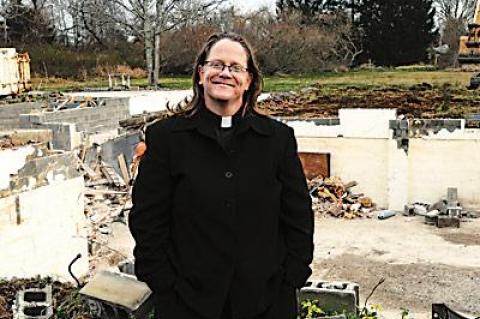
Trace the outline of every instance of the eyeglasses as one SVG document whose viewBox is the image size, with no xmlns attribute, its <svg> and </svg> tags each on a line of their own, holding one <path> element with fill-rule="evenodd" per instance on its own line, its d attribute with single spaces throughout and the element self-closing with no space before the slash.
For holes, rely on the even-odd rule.
<svg viewBox="0 0 480 319">
<path fill-rule="evenodd" d="M 231 73 L 236 74 L 240 74 L 245 72 L 249 69 L 238 64 L 228 65 L 227 65 L 220 61 L 205 61 L 204 67 L 205 66 L 206 66 L 216 71 L 221 72 L 223 71 L 226 66 L 230 72 Z"/>
</svg>

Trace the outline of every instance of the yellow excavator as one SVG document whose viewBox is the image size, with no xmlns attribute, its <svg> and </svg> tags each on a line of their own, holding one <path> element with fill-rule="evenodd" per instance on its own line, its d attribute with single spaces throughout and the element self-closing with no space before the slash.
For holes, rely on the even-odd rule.
<svg viewBox="0 0 480 319">
<path fill-rule="evenodd" d="M 459 46 L 457 59 L 462 68 L 466 70 L 480 70 L 480 0 L 476 1 L 473 23 L 468 24 L 468 36 L 461 36 Z M 480 85 L 480 73 L 476 73 L 470 80 L 470 89 L 477 89 Z"/>
</svg>

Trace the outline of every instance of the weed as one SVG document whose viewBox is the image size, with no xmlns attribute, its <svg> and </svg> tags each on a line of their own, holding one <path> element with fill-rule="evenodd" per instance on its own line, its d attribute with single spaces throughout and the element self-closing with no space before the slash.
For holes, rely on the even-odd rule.
<svg viewBox="0 0 480 319">
<path fill-rule="evenodd" d="M 325 315 L 325 313 L 318 305 L 319 301 L 317 300 L 313 300 L 307 299 L 303 301 L 302 300 L 301 305 L 300 318 L 310 319 L 319 317 L 320 316 Z"/>
</svg>

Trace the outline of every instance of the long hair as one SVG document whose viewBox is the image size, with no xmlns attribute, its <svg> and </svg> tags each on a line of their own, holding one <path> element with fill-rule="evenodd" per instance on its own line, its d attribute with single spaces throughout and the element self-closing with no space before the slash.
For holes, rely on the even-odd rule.
<svg viewBox="0 0 480 319">
<path fill-rule="evenodd" d="M 191 101 L 184 107 L 177 108 L 176 113 L 183 113 L 188 116 L 196 113 L 198 109 L 204 106 L 204 92 L 203 85 L 198 82 L 200 82 L 199 67 L 204 65 L 212 47 L 218 42 L 223 39 L 228 39 L 232 41 L 237 42 L 244 48 L 247 54 L 247 67 L 251 77 L 251 82 L 249 88 L 244 92 L 242 102 L 242 116 L 255 109 L 257 99 L 261 92 L 263 87 L 263 78 L 258 66 L 251 47 L 243 37 L 234 33 L 215 33 L 209 37 L 207 41 L 202 48 L 197 57 L 193 70 L 192 82 L 193 86 L 193 96 Z"/>
</svg>

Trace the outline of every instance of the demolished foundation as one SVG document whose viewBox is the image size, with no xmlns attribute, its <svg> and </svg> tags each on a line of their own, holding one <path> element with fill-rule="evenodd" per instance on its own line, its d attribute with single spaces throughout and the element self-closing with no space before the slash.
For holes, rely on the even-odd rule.
<svg viewBox="0 0 480 319">
<path fill-rule="evenodd" d="M 85 223 L 83 199 L 84 183 L 82 175 L 77 168 L 77 159 L 75 154 L 71 153 L 52 154 L 44 140 L 43 142 L 6 149 L 0 151 L 0 162 L 9 165 L 2 165 L 0 191 L 0 249 L 0 260 L 7 261 L 0 263 L 0 273 L 5 277 L 57 276 L 63 280 L 71 280 L 67 267 L 77 253 L 88 256 L 88 245 L 85 233 Z M 88 270 L 88 258 L 84 258 L 73 266 L 77 275 L 85 275 Z"/>
</svg>

